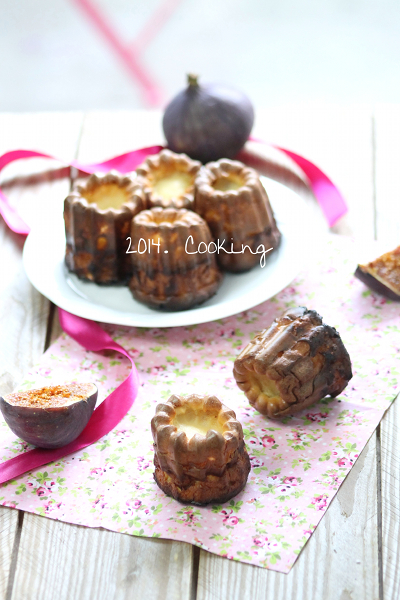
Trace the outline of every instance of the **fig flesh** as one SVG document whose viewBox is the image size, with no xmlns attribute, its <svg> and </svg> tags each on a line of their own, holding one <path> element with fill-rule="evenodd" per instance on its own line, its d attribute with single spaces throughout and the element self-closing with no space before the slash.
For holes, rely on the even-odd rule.
<svg viewBox="0 0 400 600">
<path fill-rule="evenodd" d="M 163 129 L 170 149 L 178 153 L 185 153 L 191 157 L 204 163 L 218 160 L 222 158 L 234 158 L 244 145 L 250 134 L 254 120 L 254 111 L 251 103 L 247 96 L 240 91 L 223 85 L 215 84 L 199 85 L 196 76 L 188 75 L 188 87 L 173 98 L 166 108 L 163 119 Z"/>
<path fill-rule="evenodd" d="M 21 392 L 10 393 L 0 398 L 0 409 L 6 422 L 14 434 L 29 443 L 41 448 L 58 448 L 68 444 L 77 438 L 86 426 L 95 408 L 98 392 L 97 387 L 90 383 L 71 383 Z"/>
<path fill-rule="evenodd" d="M 400 301 L 400 246 L 391 251 L 386 253 L 372 261 L 364 265 L 358 265 L 354 275 L 372 290 L 394 301 Z"/>
</svg>

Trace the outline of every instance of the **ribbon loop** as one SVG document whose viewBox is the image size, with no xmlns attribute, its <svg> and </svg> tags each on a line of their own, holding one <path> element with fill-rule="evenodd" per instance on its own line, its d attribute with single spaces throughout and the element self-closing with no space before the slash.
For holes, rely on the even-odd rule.
<svg viewBox="0 0 400 600">
<path fill-rule="evenodd" d="M 82 449 L 94 443 L 114 429 L 127 413 L 131 407 L 137 395 L 139 387 L 139 378 L 134 362 L 125 349 L 117 343 L 96 323 L 71 314 L 59 308 L 59 318 L 63 330 L 85 348 L 91 351 L 98 351 L 109 349 L 119 352 L 129 359 L 132 365 L 132 370 L 127 379 L 114 390 L 94 411 L 87 425 L 80 435 L 74 441 L 67 445 L 56 449 L 47 449 L 35 448 L 10 459 L 0 464 L 0 484 L 4 483 L 38 467 L 57 460 Z"/>
</svg>

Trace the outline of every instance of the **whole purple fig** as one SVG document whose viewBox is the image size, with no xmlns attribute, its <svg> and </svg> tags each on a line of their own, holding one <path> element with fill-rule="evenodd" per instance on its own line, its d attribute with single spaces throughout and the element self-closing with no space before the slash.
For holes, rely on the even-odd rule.
<svg viewBox="0 0 400 600">
<path fill-rule="evenodd" d="M 204 163 L 217 160 L 221 158 L 234 158 L 244 145 L 250 134 L 254 120 L 254 111 L 251 103 L 247 96 L 238 90 L 218 84 L 212 84 L 200 85 L 196 76 L 188 74 L 188 87 L 173 98 L 166 108 L 163 120 L 163 128 L 170 150 L 179 153 L 185 153 L 191 157 Z"/>
</svg>

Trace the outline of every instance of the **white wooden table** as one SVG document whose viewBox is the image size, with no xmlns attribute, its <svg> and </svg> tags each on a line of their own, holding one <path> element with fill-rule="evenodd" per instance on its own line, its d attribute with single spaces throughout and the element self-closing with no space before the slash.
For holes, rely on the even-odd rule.
<svg viewBox="0 0 400 600">
<path fill-rule="evenodd" d="M 321 600 L 396 599 L 400 597 L 400 475 L 400 404 L 395 402 L 370 440 L 290 573 L 286 575 L 223 559 L 187 544 L 162 540 L 144 539 L 102 530 L 75 526 L 0 506 L 0 598 L 9 600 L 132 599 L 153 598 L 251 600 Z M 334 229 L 338 233 L 393 241 L 393 247 L 400 243 L 400 106 L 320 106 L 304 107 L 288 106 L 258 111 L 255 135 L 300 153 L 317 163 L 335 182 L 346 196 L 350 211 Z M 152 113 L 112 113 L 4 114 L 0 115 L 0 153 L 20 147 L 41 150 L 66 159 L 79 158 L 83 161 L 94 162 L 145 144 L 160 142 L 159 115 Z M 7 230 L 0 218 L 0 393 L 9 393 L 60 332 L 54 307 L 30 285 L 23 271 L 21 257 L 23 239 Z M 50 202 L 56 196 L 66 196 L 71 183 L 66 170 L 27 178 L 28 173 L 50 170 L 50 165 L 26 160 L 10 167 L 2 178 L 15 180 L 4 188 L 11 199 L 20 201 L 33 208 L 35 201 Z M 296 178 L 291 177 L 283 160 L 283 167 L 275 170 L 275 176 L 295 185 Z"/>
</svg>

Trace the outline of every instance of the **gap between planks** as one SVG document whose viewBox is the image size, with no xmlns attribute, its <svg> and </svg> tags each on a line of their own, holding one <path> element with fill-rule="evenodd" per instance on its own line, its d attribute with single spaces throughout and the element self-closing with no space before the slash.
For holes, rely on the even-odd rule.
<svg viewBox="0 0 400 600">
<path fill-rule="evenodd" d="M 400 400 L 398 396 L 383 418 L 380 425 L 381 469 L 380 467 L 382 522 L 382 587 L 384 600 L 398 600 L 400 587 L 400 475 Z M 374 112 L 375 132 L 375 171 L 377 234 L 378 240 L 383 241 L 387 250 L 391 250 L 399 245 L 400 237 L 400 105 L 376 105 Z"/>
</svg>

